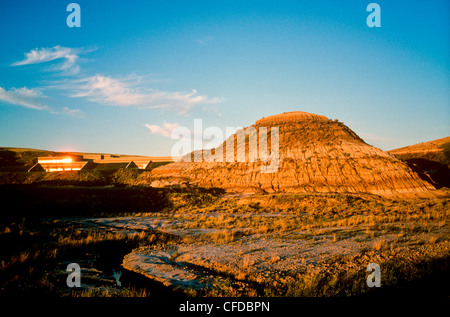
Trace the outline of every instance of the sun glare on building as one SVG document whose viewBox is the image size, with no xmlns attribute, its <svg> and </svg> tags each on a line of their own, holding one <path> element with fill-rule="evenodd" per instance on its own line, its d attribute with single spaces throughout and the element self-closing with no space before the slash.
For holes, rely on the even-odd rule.
<svg viewBox="0 0 450 317">
<path fill-rule="evenodd" d="M 127 156 L 121 157 L 120 155 L 106 154 L 85 154 L 83 155 L 57 156 L 38 157 L 37 163 L 27 171 L 32 172 L 48 172 L 71 171 L 77 171 L 96 168 L 100 165 L 113 168 L 117 168 L 120 166 L 126 169 L 146 169 L 152 166 L 152 162 L 172 162 L 172 157 L 158 157 L 136 156 Z"/>
</svg>

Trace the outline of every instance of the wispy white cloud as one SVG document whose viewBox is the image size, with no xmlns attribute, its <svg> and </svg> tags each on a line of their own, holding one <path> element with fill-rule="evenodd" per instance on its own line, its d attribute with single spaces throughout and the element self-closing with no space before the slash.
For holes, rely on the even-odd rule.
<svg viewBox="0 0 450 317">
<path fill-rule="evenodd" d="M 71 109 L 67 107 L 59 108 L 52 108 L 45 104 L 45 101 L 49 98 L 43 94 L 39 89 L 33 88 L 21 87 L 23 88 L 15 88 L 8 90 L 0 87 L 0 103 L 5 103 L 13 105 L 16 105 L 31 109 L 48 111 L 54 114 L 64 114 L 76 116 L 85 116 L 80 110 L 76 109 Z"/>
<path fill-rule="evenodd" d="M 127 80 L 120 80 L 105 76 L 99 75 L 93 76 L 77 80 L 72 83 L 74 84 L 71 88 L 76 92 L 71 95 L 73 97 L 86 97 L 88 100 L 96 102 L 114 105 L 126 106 L 141 105 L 144 100 L 144 95 L 137 92 Z"/>
<path fill-rule="evenodd" d="M 171 92 L 163 91 L 141 87 L 137 78 L 119 79 L 101 75 L 93 76 L 73 81 L 73 86 L 68 88 L 73 90 L 72 97 L 84 97 L 91 101 L 116 106 L 134 106 L 144 108 L 154 108 L 167 109 L 182 114 L 187 112 L 196 105 L 205 104 L 212 104 L 221 102 L 224 98 L 210 98 L 204 95 L 199 95 L 195 89 L 190 92 Z"/>
<path fill-rule="evenodd" d="M 10 104 L 22 106 L 28 108 L 39 110 L 48 110 L 49 108 L 41 102 L 46 98 L 39 89 L 30 89 L 26 87 L 18 88 L 19 89 L 14 88 L 10 90 L 7 90 L 1 87 L 0 88 L 0 101 Z"/>
<path fill-rule="evenodd" d="M 44 47 L 34 49 L 25 54 L 25 58 L 12 64 L 12 66 L 20 66 L 57 61 L 51 65 L 50 71 L 61 71 L 60 75 L 70 75 L 79 74 L 75 77 L 71 76 L 58 80 L 46 85 L 44 89 L 58 89 L 67 91 L 72 98 L 84 98 L 90 101 L 113 106 L 128 106 L 140 108 L 159 109 L 164 109 L 180 114 L 186 114 L 191 109 L 199 105 L 207 105 L 221 103 L 224 98 L 211 98 L 205 95 L 200 95 L 194 88 L 190 91 L 165 91 L 149 88 L 148 82 L 142 83 L 142 77 L 136 76 L 131 76 L 120 78 L 116 78 L 99 74 L 92 76 L 79 76 L 80 68 L 78 64 L 81 54 L 91 51 L 85 48 L 73 48 L 63 47 L 58 45 L 51 48 Z M 8 93 L 4 92 L 4 99 L 15 99 L 14 103 L 37 109 L 45 106 L 23 93 L 12 91 Z M 203 39 L 208 42 L 211 39 Z"/>
<path fill-rule="evenodd" d="M 171 136 L 173 129 L 174 129 L 180 125 L 177 123 L 171 123 L 165 122 L 160 126 L 156 125 L 144 124 L 144 126 L 148 128 L 151 132 L 153 134 L 158 134 L 167 137 L 171 137 Z"/>
<path fill-rule="evenodd" d="M 85 117 L 85 113 L 78 109 L 71 109 L 67 107 L 62 107 L 64 108 L 56 108 L 58 109 L 52 108 L 50 111 L 51 113 L 56 114 L 62 114 L 79 117 Z"/>
<path fill-rule="evenodd" d="M 162 125 L 156 125 L 144 124 L 144 126 L 150 130 L 152 134 L 157 134 L 173 139 L 178 139 L 184 142 L 186 142 L 186 146 L 190 147 L 194 144 L 202 144 L 202 149 L 207 149 L 214 148 L 221 145 L 224 140 L 222 136 L 222 132 L 216 127 L 209 127 L 214 129 L 214 132 L 207 133 L 207 130 L 203 131 L 202 129 L 199 130 L 194 127 L 194 129 L 190 129 L 186 127 L 181 126 L 177 123 L 169 123 L 164 121 Z"/>
<path fill-rule="evenodd" d="M 72 73 L 78 73 L 80 69 L 76 64 L 79 59 L 79 54 L 87 52 L 91 50 L 76 48 L 72 48 L 57 46 L 51 48 L 43 47 L 34 49 L 27 53 L 25 53 L 25 57 L 23 60 L 13 63 L 12 66 L 21 66 L 26 65 L 43 63 L 58 60 L 62 60 L 62 62 L 51 70 L 66 71 Z"/>
</svg>

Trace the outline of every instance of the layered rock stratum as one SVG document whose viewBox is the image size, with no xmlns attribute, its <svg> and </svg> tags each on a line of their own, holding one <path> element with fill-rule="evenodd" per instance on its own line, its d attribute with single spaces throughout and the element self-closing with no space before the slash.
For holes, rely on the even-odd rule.
<svg viewBox="0 0 450 317">
<path fill-rule="evenodd" d="M 235 139 L 235 146 L 231 152 L 226 149 L 227 141 L 212 151 L 209 158 L 204 151 L 202 161 L 194 162 L 194 158 L 202 155 L 202 152 L 190 153 L 191 162 L 182 161 L 162 166 L 151 171 L 154 177 L 153 186 L 188 184 L 203 187 L 214 187 L 223 188 L 231 192 L 265 192 L 326 193 L 330 192 L 351 193 L 367 193 L 386 196 L 419 195 L 433 189 L 432 185 L 423 180 L 402 161 L 390 154 L 366 143 L 354 132 L 341 122 L 329 119 L 325 116 L 298 111 L 269 116 L 256 121 L 253 126 L 243 129 L 249 133 L 243 138 L 238 138 L 237 133 L 229 138 Z M 250 161 L 248 151 L 254 141 L 260 148 L 260 135 L 267 129 L 267 148 L 271 150 L 272 132 L 278 126 L 279 143 L 278 168 L 272 172 L 264 173 L 261 168 L 275 161 L 266 163 L 260 160 Z M 226 152 L 234 157 L 234 162 L 226 162 Z M 246 149 L 244 163 L 241 155 L 244 148 Z"/>
</svg>

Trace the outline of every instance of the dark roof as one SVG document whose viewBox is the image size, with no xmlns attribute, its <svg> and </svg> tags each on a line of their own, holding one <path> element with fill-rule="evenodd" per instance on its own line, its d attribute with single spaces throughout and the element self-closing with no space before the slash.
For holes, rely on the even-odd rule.
<svg viewBox="0 0 450 317">
<path fill-rule="evenodd" d="M 117 170 L 122 168 L 126 168 L 126 166 L 130 163 L 128 162 L 120 162 L 118 163 L 91 163 L 84 169 L 89 170 L 100 170 L 98 171 L 105 170 Z"/>
</svg>

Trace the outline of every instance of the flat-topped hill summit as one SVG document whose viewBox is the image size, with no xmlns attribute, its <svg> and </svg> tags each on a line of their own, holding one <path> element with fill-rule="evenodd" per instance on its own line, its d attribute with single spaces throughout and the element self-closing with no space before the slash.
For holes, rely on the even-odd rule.
<svg viewBox="0 0 450 317">
<path fill-rule="evenodd" d="M 279 123 L 293 122 L 297 122 L 305 120 L 316 120 L 327 121 L 328 119 L 327 117 L 320 115 L 305 112 L 301 111 L 294 111 L 285 113 L 274 115 L 260 119 L 256 121 L 255 125 L 264 126 L 268 126 Z"/>
<path fill-rule="evenodd" d="M 254 130 L 245 137 L 245 144 L 238 144 L 236 135 L 230 136 L 236 140 L 234 151 L 245 146 L 246 151 L 263 127 L 267 127 L 269 144 L 266 148 L 271 149 L 270 134 L 272 127 L 279 127 L 279 154 L 278 169 L 272 173 L 261 173 L 261 166 L 265 164 L 260 161 L 252 162 L 228 162 L 222 161 L 178 162 L 155 168 L 151 173 L 156 177 L 153 186 L 160 186 L 186 183 L 204 187 L 217 187 L 236 192 L 315 192 L 322 193 L 335 192 L 370 193 L 385 196 L 416 195 L 435 188 L 430 184 L 424 181 L 403 162 L 386 152 L 367 144 L 354 132 L 341 122 L 330 120 L 324 116 L 297 111 L 267 117 L 259 120 L 252 126 Z M 226 146 L 226 141 L 214 151 L 220 153 Z"/>
</svg>

